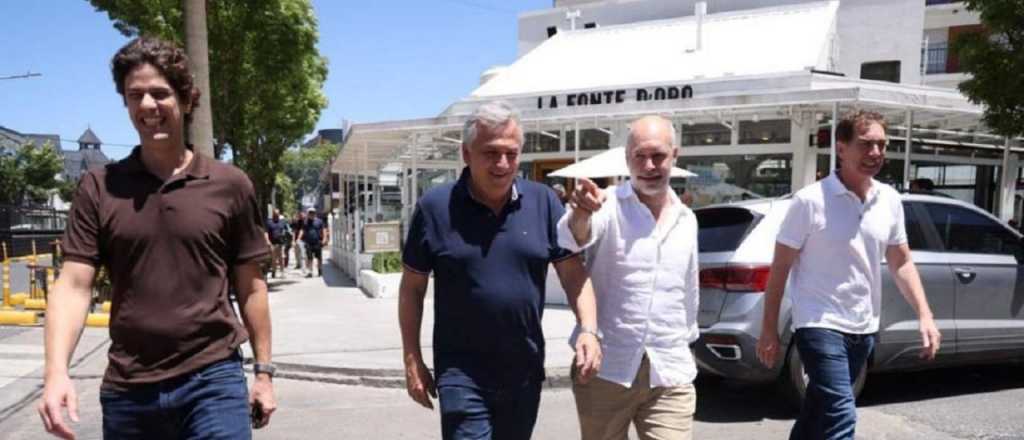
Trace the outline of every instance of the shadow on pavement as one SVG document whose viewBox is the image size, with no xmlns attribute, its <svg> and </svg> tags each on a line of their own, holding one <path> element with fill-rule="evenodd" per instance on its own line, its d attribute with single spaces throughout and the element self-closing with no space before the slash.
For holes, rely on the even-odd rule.
<svg viewBox="0 0 1024 440">
<path fill-rule="evenodd" d="M 285 289 L 290 285 L 298 283 L 298 280 L 290 279 L 286 279 L 276 278 L 274 279 L 267 280 L 268 288 L 269 292 L 276 292 Z"/>
<path fill-rule="evenodd" d="M 701 374 L 696 381 L 698 399 L 695 420 L 707 423 L 753 422 L 766 419 L 789 420 L 794 419 L 795 413 L 772 385 L 753 385 L 726 380 Z"/>
<path fill-rule="evenodd" d="M 356 287 L 355 281 L 344 273 L 338 268 L 331 263 L 328 262 L 323 265 L 323 279 L 326 285 L 330 287 Z"/>
<path fill-rule="evenodd" d="M 863 391 L 858 400 L 858 405 L 867 407 L 886 404 L 910 402 L 1012 389 L 1024 389 L 1024 362 L 1009 363 L 896 373 L 885 373 L 869 375 Z"/>
</svg>

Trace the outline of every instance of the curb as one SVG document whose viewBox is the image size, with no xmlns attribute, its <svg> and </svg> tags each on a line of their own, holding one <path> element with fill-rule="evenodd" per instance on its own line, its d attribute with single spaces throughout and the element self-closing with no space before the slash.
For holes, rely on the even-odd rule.
<svg viewBox="0 0 1024 440">
<path fill-rule="evenodd" d="M 303 381 L 378 388 L 392 388 L 405 389 L 405 371 L 397 369 L 374 369 L 318 366 L 316 365 L 274 362 L 277 369 L 274 377 Z M 571 387 L 570 369 L 566 367 L 545 369 L 546 377 L 543 388 L 548 389 L 559 389 Z M 245 370 L 251 372 L 252 358 L 245 358 Z"/>
</svg>

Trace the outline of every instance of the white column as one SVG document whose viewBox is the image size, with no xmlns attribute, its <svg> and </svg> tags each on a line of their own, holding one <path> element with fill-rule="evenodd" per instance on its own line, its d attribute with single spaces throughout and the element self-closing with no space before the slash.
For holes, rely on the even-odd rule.
<svg viewBox="0 0 1024 440">
<path fill-rule="evenodd" d="M 815 148 L 808 144 L 811 128 L 816 127 L 813 115 L 809 115 L 805 112 L 800 112 L 791 122 L 791 143 L 793 155 L 792 160 L 791 191 L 795 192 L 804 187 L 815 182 L 817 161 L 817 153 Z"/>
<path fill-rule="evenodd" d="M 1012 155 L 1010 150 L 1011 144 L 1011 140 L 1007 137 L 1004 141 L 1004 149 L 1001 170 L 1000 190 L 999 217 L 1002 221 L 1007 221 L 1013 218 L 1013 213 L 1016 184 L 1017 169 L 1018 167 L 1016 155 Z"/>
<path fill-rule="evenodd" d="M 826 175 L 832 173 L 836 168 L 837 163 L 836 154 L 836 130 L 838 121 L 839 103 L 834 101 L 832 109 L 831 130 L 830 164 L 830 166 Z"/>
<path fill-rule="evenodd" d="M 574 163 L 579 161 L 580 136 L 579 122 L 575 120 L 574 125 L 574 129 L 575 133 L 574 140 Z"/>
<path fill-rule="evenodd" d="M 913 144 L 912 138 L 913 132 L 913 111 L 909 109 L 906 112 L 905 120 L 906 124 L 906 137 L 903 160 L 904 158 L 903 190 L 909 190 L 910 174 L 911 166 L 910 166 L 912 146 Z"/>
</svg>

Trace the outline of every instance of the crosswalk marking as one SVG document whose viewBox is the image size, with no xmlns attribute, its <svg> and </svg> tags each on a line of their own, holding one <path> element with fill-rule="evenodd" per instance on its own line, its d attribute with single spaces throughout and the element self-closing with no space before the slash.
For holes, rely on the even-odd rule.
<svg viewBox="0 0 1024 440">
<path fill-rule="evenodd" d="M 37 354 L 41 356 L 44 355 L 44 346 L 41 344 L 0 344 L 0 357 L 6 354 L 29 355 Z"/>
<path fill-rule="evenodd" d="M 0 388 L 5 386 L 43 366 L 42 360 L 22 359 L 4 359 L 0 364 Z"/>
</svg>

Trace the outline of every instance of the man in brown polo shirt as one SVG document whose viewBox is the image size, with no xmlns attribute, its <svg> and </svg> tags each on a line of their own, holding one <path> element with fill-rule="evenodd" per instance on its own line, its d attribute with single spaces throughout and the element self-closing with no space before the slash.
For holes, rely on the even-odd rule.
<svg viewBox="0 0 1024 440">
<path fill-rule="evenodd" d="M 104 438 L 161 439 L 188 438 L 251 439 L 251 426 L 264 427 L 276 406 L 271 379 L 274 370 L 270 362 L 271 331 L 266 286 L 258 264 L 269 255 L 252 182 L 239 169 L 194 152 L 184 141 L 184 125 L 198 97 L 184 52 L 170 43 L 145 37 L 131 41 L 114 56 L 112 68 L 117 90 L 122 96 L 141 143 L 128 158 L 84 174 L 74 198 L 64 239 L 65 260 L 47 308 L 45 385 L 38 411 L 48 432 L 67 439 L 75 436 L 62 415 L 63 406 L 77 423 L 77 397 L 67 369 L 90 302 L 93 279 L 98 268 L 107 268 L 113 287 L 109 361 L 101 389 Z M 247 391 L 238 347 L 250 337 L 257 366 L 251 396 Z M 228 297 L 229 284 L 235 286 L 244 327 L 238 322 Z"/>
</svg>

